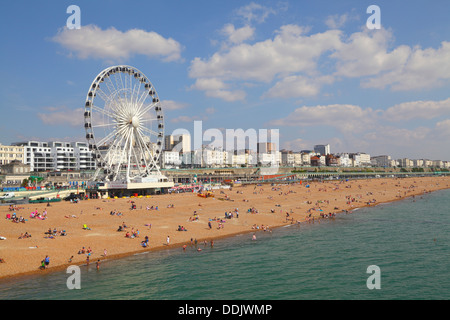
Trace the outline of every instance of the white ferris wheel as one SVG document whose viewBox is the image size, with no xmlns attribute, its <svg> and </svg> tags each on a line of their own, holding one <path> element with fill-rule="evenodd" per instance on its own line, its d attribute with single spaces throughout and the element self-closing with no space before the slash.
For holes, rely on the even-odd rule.
<svg viewBox="0 0 450 320">
<path fill-rule="evenodd" d="M 88 92 L 85 105 L 84 120 L 84 126 L 89 147 L 97 164 L 97 168 L 94 179 L 109 181 L 125 181 L 129 182 L 136 178 L 143 178 L 148 177 L 156 172 L 159 174 L 159 163 L 163 145 L 164 133 L 164 116 L 158 95 L 154 87 L 146 76 L 140 71 L 133 67 L 123 65 L 110 67 L 102 71 L 93 81 Z"/>
</svg>

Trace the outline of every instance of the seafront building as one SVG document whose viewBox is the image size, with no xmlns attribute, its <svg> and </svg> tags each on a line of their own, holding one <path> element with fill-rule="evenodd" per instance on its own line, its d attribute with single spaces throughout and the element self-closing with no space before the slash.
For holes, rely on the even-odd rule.
<svg viewBox="0 0 450 320">
<path fill-rule="evenodd" d="M 10 146 L 0 144 L 0 165 L 3 165 L 8 164 L 14 161 L 19 161 L 23 163 L 24 161 L 24 148 L 25 147 L 12 145 Z"/>
<path fill-rule="evenodd" d="M 331 149 L 329 144 L 325 144 L 327 145 L 315 145 L 314 148 L 314 152 L 315 152 L 323 156 L 327 156 L 327 155 L 331 154 Z"/>
<path fill-rule="evenodd" d="M 191 143 L 190 136 L 186 134 L 165 136 L 165 146 L 160 159 L 162 168 L 168 169 L 175 168 L 221 168 L 244 167 L 286 167 L 317 166 L 340 167 L 344 168 L 353 167 L 406 168 L 431 168 L 450 169 L 450 161 L 404 158 L 395 160 L 389 155 L 382 155 L 372 156 L 364 152 L 352 153 L 331 153 L 330 145 L 315 145 L 313 150 L 292 151 L 284 149 L 279 151 L 275 143 L 257 143 L 257 151 L 248 149 L 238 150 L 226 150 L 208 145 L 203 145 L 199 150 L 191 150 Z M 28 141 L 4 145 L 0 144 L 0 167 L 11 162 L 19 162 L 29 166 L 31 172 L 77 171 L 84 172 L 94 171 L 96 167 L 95 160 L 86 142 L 57 142 Z"/>
<path fill-rule="evenodd" d="M 14 143 L 13 146 L 22 147 L 24 155 L 23 159 L 23 163 L 29 165 L 32 172 L 59 171 L 83 171 L 94 170 L 97 168 L 91 152 L 88 147 L 86 142 L 50 142 L 28 141 L 26 142 L 22 142 Z"/>
</svg>

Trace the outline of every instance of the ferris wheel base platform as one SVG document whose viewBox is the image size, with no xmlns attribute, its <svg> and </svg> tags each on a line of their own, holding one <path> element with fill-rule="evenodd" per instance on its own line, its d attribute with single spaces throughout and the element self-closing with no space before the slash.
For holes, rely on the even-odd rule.
<svg viewBox="0 0 450 320">
<path fill-rule="evenodd" d="M 145 181 L 145 177 L 141 181 L 137 180 L 129 182 L 125 181 L 116 181 L 106 182 L 101 189 L 108 191 L 109 195 L 122 196 L 127 196 L 140 195 L 144 196 L 146 195 L 163 194 L 167 193 L 170 188 L 174 187 L 174 182 L 172 181 L 158 181 Z"/>
</svg>

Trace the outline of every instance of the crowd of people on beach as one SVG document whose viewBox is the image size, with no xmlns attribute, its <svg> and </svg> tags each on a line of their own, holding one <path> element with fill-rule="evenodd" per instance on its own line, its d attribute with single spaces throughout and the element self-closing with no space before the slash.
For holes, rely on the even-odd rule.
<svg viewBox="0 0 450 320">
<path fill-rule="evenodd" d="M 27 220 L 22 216 L 17 216 L 15 212 L 12 215 L 8 213 L 6 216 L 6 219 L 9 220 L 14 223 L 25 223 Z"/>
<path fill-rule="evenodd" d="M 67 234 L 66 230 L 58 230 L 55 228 L 52 230 L 50 227 L 47 232 L 43 233 L 47 236 L 44 236 L 44 238 L 53 239 L 58 236 L 66 236 Z"/>
<path fill-rule="evenodd" d="M 23 233 L 18 237 L 18 239 L 22 239 L 31 238 L 31 234 L 30 234 L 27 232 Z"/>
<path fill-rule="evenodd" d="M 113 216 L 123 216 L 123 214 L 121 212 L 116 210 L 115 208 L 114 210 L 110 211 L 110 215 Z"/>
</svg>

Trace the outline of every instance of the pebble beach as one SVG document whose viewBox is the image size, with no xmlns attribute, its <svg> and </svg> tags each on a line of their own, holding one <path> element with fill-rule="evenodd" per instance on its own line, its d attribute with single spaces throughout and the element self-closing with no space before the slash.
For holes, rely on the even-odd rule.
<svg viewBox="0 0 450 320">
<path fill-rule="evenodd" d="M 274 228 L 292 224 L 319 223 L 323 219 L 330 219 L 339 214 L 352 214 L 353 209 L 414 197 L 433 191 L 450 188 L 450 177 L 414 177 L 416 178 L 309 182 L 286 184 L 274 184 L 250 185 L 214 190 L 211 197 L 201 197 L 194 193 L 178 193 L 146 197 L 85 200 L 74 203 L 63 201 L 49 204 L 25 204 L 14 207 L 0 206 L 0 257 L 0 278 L 13 278 L 35 273 L 40 274 L 62 270 L 71 265 L 95 264 L 99 260 L 114 259 L 145 251 L 183 248 L 195 242 L 206 242 L 212 245 L 212 241 L 238 234 L 249 233 L 249 241 L 260 232 L 269 232 Z M 22 217 L 22 222 L 16 222 L 10 217 L 15 213 L 15 217 Z M 42 262 L 47 256 L 49 261 L 47 267 L 42 268 Z"/>
</svg>

